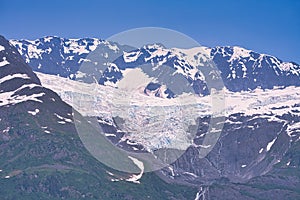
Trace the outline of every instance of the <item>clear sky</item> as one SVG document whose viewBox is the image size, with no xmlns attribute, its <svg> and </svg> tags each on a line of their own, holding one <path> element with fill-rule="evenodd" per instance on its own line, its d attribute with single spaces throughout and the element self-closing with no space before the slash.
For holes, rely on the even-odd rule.
<svg viewBox="0 0 300 200">
<path fill-rule="evenodd" d="M 262 53 L 274 55 L 285 61 L 294 61 L 300 64 L 300 0 L 221 0 L 217 1 L 211 0 L 204 1 L 198 0 L 100 0 L 84 0 L 80 1 L 72 0 L 0 0 L 0 33 L 9 39 L 34 39 L 45 36 L 52 35 L 69 38 L 88 37 L 94 37 L 105 39 L 112 35 L 129 29 L 141 27 L 162 27 L 176 30 L 193 38 L 201 44 L 208 47 L 230 45 L 238 45 Z"/>
</svg>

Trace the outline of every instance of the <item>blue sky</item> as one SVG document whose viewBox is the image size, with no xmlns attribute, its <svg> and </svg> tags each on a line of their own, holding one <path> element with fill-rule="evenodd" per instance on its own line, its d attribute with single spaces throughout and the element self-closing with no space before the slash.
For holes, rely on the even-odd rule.
<svg viewBox="0 0 300 200">
<path fill-rule="evenodd" d="M 300 39 L 300 1 L 294 0 L 260 0 L 238 1 L 232 0 L 222 1 L 180 0 L 109 0 L 105 1 L 87 0 L 83 1 L 69 0 L 35 0 L 0 0 L 0 34 L 10 39 L 17 38 L 34 39 L 49 35 L 53 35 L 70 38 L 87 37 L 96 37 L 104 39 L 112 35 L 129 29 L 141 27 L 162 27 L 176 30 L 190 36 L 204 46 L 211 46 L 237 45 L 263 53 L 271 54 L 278 57 L 285 61 L 294 61 L 300 64 L 300 55 L 299 51 Z"/>
</svg>

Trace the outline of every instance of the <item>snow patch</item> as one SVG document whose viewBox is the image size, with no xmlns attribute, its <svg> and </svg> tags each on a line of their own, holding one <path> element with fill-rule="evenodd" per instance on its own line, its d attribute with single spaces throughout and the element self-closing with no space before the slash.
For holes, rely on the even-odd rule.
<svg viewBox="0 0 300 200">
<path fill-rule="evenodd" d="M 0 67 L 2 67 L 10 64 L 6 59 L 6 57 L 3 57 L 3 61 L 0 62 Z"/>
<path fill-rule="evenodd" d="M 108 137 L 116 137 L 116 135 L 114 134 L 109 133 L 105 133 L 105 136 Z"/>
<path fill-rule="evenodd" d="M 114 52 L 118 52 L 119 51 L 119 47 L 115 44 L 110 43 L 112 42 L 106 41 L 101 42 L 110 49 L 114 51 Z"/>
<path fill-rule="evenodd" d="M 183 172 L 183 174 L 189 175 L 195 177 L 195 178 L 198 177 L 196 174 L 189 172 Z"/>
<path fill-rule="evenodd" d="M 10 127 L 5 128 L 7 129 L 2 130 L 2 133 L 5 134 L 9 132 L 10 128 Z"/>
<path fill-rule="evenodd" d="M 270 142 L 268 144 L 266 148 L 267 151 L 269 151 L 277 139 L 277 137 L 275 138 Z"/>
<path fill-rule="evenodd" d="M 8 92 L 0 93 L 0 97 L 1 101 L 0 102 L 0 106 L 13 105 L 23 102 L 30 101 L 34 101 L 42 103 L 42 100 L 38 99 L 39 98 L 45 95 L 45 93 L 38 93 L 30 95 L 23 95 L 21 96 L 17 95 L 13 95 L 17 92 L 25 88 L 30 88 L 30 89 L 34 87 L 41 87 L 40 85 L 34 84 L 27 84 L 23 85 L 19 88 L 17 90 Z"/>
<path fill-rule="evenodd" d="M 0 51 L 4 51 L 5 49 L 5 47 L 1 45 L 0 46 Z"/>
<path fill-rule="evenodd" d="M 243 58 L 250 57 L 250 52 L 252 51 L 239 47 L 233 47 L 233 53 L 229 61 L 230 62 L 231 62 L 237 59 Z"/>
<path fill-rule="evenodd" d="M 140 174 L 136 175 L 133 175 L 127 179 L 125 180 L 129 182 L 138 183 L 138 184 L 140 183 L 139 178 L 140 180 L 144 172 L 144 166 L 143 162 L 142 162 L 139 160 L 133 157 L 129 156 L 127 157 L 132 160 L 135 165 L 141 170 Z"/>
<path fill-rule="evenodd" d="M 28 111 L 28 113 L 34 116 L 38 113 L 39 113 L 39 109 L 35 109 L 34 111 Z"/>
<path fill-rule="evenodd" d="M 72 120 L 68 118 L 63 117 L 59 115 L 56 113 L 54 113 L 55 116 L 61 120 L 64 120 L 62 121 L 58 121 L 58 123 L 65 124 L 66 122 L 70 122 L 68 123 L 72 122 Z"/>
<path fill-rule="evenodd" d="M 128 63 L 133 62 L 137 60 L 141 54 L 141 52 L 139 51 L 132 51 L 134 52 L 130 52 L 126 53 L 128 52 L 123 52 L 123 58 L 126 63 Z"/>
</svg>

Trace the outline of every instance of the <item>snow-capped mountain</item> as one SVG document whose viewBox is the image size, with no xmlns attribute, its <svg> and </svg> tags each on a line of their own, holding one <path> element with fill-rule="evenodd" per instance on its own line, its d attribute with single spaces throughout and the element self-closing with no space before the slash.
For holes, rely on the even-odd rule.
<svg viewBox="0 0 300 200">
<path fill-rule="evenodd" d="M 221 199 L 224 190 L 235 188 L 242 189 L 252 196 L 263 194 L 269 198 L 271 193 L 280 190 L 281 197 L 287 190 L 295 197 L 300 197 L 295 191 L 299 185 L 299 177 L 295 175 L 299 170 L 300 115 L 299 110 L 299 65 L 292 63 L 285 63 L 274 57 L 257 53 L 238 47 L 228 47 L 181 49 L 168 49 L 159 44 L 149 45 L 136 49 L 109 42 L 92 39 L 67 40 L 55 37 L 49 37 L 33 41 L 11 41 L 33 69 L 42 72 L 35 75 L 17 52 L 4 38 L 0 38 L 0 131 L 2 140 L 6 141 L 4 154 L 12 163 L 24 158 L 8 148 L 8 143 L 14 142 L 13 149 L 18 148 L 20 141 L 13 138 L 25 137 L 21 144 L 35 157 L 45 159 L 30 160 L 29 164 L 38 163 L 37 169 L 73 169 L 79 166 L 90 172 L 84 175 L 101 173 L 101 182 L 106 181 L 105 186 L 122 179 L 114 178 L 115 174 L 104 170 L 86 153 L 75 132 L 72 108 L 63 101 L 70 104 L 86 117 L 95 117 L 103 129 L 106 137 L 119 146 L 135 152 L 146 151 L 174 143 L 178 147 L 179 141 L 183 149 L 190 145 L 182 156 L 169 166 L 156 173 L 168 181 L 192 184 L 200 187 L 196 199 L 200 194 L 206 196 L 209 191 Z M 203 150 L 210 148 L 204 141 L 208 131 L 211 112 L 209 95 L 193 99 L 199 106 L 184 110 L 190 115 L 196 114 L 200 122 L 195 136 L 192 140 L 179 132 L 178 122 L 186 123 L 180 112 L 175 112 L 171 102 L 178 98 L 154 98 L 159 96 L 173 97 L 172 84 L 165 85 L 154 82 L 146 86 L 142 92 L 131 98 L 137 107 L 147 102 L 147 105 L 158 104 L 169 118 L 164 124 L 166 128 L 162 134 L 153 130 L 157 137 L 147 137 L 141 134 L 127 134 L 116 125 L 111 113 L 111 101 L 120 96 L 116 88 L 104 85 L 113 86 L 128 77 L 131 71 L 139 67 L 144 74 L 157 76 L 164 65 L 168 67 L 170 74 L 184 78 L 191 87 L 196 79 L 203 90 L 198 93 L 204 94 L 206 76 L 209 72 L 195 70 L 195 66 L 204 64 L 212 59 L 219 68 L 225 85 L 225 109 L 226 116 L 223 130 L 219 139 L 209 154 L 203 159 L 200 155 Z M 0 161 L 1 171 L 9 181 L 12 177 L 24 180 L 22 184 L 43 175 L 39 172 L 25 171 L 30 166 L 20 167 L 21 160 L 12 168 Z M 131 123 L 139 126 L 152 123 L 147 117 L 149 113 L 144 109 L 134 108 Z M 78 71 L 83 64 L 91 65 L 93 75 L 101 85 L 70 80 L 86 76 L 83 72 Z M 28 190 L 33 191 L 45 190 L 52 182 L 64 189 L 77 187 L 66 187 L 59 182 L 71 179 L 49 175 L 46 180 L 51 179 L 51 183 L 39 181 L 40 190 L 30 186 Z M 229 194 L 231 199 L 244 199 L 248 195 L 238 194 Z M 47 138 L 57 133 L 63 133 L 61 138 Z M 97 55 L 101 57 L 102 63 L 93 63 Z M 82 97 L 80 103 L 73 100 L 74 95 Z M 20 168 L 22 175 L 16 175 L 15 166 Z M 157 115 L 152 119 L 157 120 L 161 116 L 159 112 L 151 112 Z M 37 131 L 44 134 L 37 137 L 32 133 Z M 112 179 L 103 178 L 103 174 L 108 174 Z M 135 116 L 145 116 L 148 121 Z M 280 189 L 281 185 L 286 186 L 284 191 Z M 48 74 L 58 74 L 63 77 L 54 76 Z M 32 159 L 26 153 L 25 159 Z M 95 50 L 99 47 L 102 54 Z M 95 92 L 98 97 L 95 104 Z M 82 191 L 76 192 L 85 196 Z M 139 173 L 138 180 L 143 175 Z M 38 139 L 39 145 L 34 144 Z M 99 68 L 104 70 L 99 73 Z M 266 186 L 272 188 L 266 190 Z"/>
<path fill-rule="evenodd" d="M 252 90 L 256 88 L 269 89 L 278 86 L 286 87 L 289 86 L 299 86 L 300 68 L 298 64 L 291 62 L 284 62 L 273 56 L 258 53 L 239 47 L 217 47 L 211 48 L 205 47 L 201 47 L 189 49 L 169 49 L 160 44 L 147 45 L 137 49 L 132 47 L 117 44 L 117 43 L 94 39 L 65 39 L 57 37 L 45 37 L 34 41 L 24 40 L 11 40 L 11 42 L 18 50 L 29 65 L 36 71 L 51 74 L 58 74 L 63 77 L 69 77 L 73 79 L 83 77 L 88 74 L 95 76 L 97 80 L 100 84 L 113 86 L 126 75 L 126 69 L 141 67 L 146 74 L 152 76 L 156 76 L 163 71 L 169 71 L 170 77 L 163 77 L 166 79 L 182 80 L 181 86 L 188 92 L 191 88 L 196 93 L 206 95 L 208 94 L 207 79 L 213 79 L 211 74 L 212 68 L 206 67 L 213 61 L 216 66 L 219 70 L 225 86 L 229 91 L 243 91 Z M 145 89 L 154 92 L 158 96 L 157 89 L 162 87 L 162 83 L 154 83 Z M 169 85 L 164 91 L 168 97 L 172 97 L 175 93 L 169 87 L 174 87 L 169 80 Z M 154 67 L 163 65 L 170 67 Z M 197 71 L 198 66 L 201 70 Z M 94 82 L 93 78 L 90 82 Z"/>
</svg>

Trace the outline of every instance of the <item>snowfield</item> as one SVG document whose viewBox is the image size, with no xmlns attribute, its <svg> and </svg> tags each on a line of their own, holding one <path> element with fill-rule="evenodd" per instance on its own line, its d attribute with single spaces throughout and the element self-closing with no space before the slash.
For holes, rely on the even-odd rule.
<svg viewBox="0 0 300 200">
<path fill-rule="evenodd" d="M 193 144 L 194 133 L 187 132 L 189 125 L 195 124 L 195 120 L 199 117 L 209 116 L 213 113 L 212 102 L 212 96 L 207 96 L 201 97 L 190 94 L 185 94 L 173 99 L 166 99 L 146 95 L 139 90 L 133 90 L 129 93 L 115 87 L 103 86 L 95 83 L 91 84 L 84 83 L 57 76 L 37 73 L 42 83 L 42 85 L 58 93 L 64 101 L 71 105 L 84 116 L 98 117 L 107 124 L 114 125 L 113 118 L 117 116 L 126 119 L 122 131 L 129 132 L 132 134 L 126 134 L 123 139 L 133 141 L 142 144 L 149 152 L 154 149 L 166 147 L 180 149 L 184 149 Z M 275 117 L 280 116 L 286 113 L 300 114 L 295 112 L 300 100 L 300 88 L 292 86 L 285 88 L 276 88 L 268 90 L 256 89 L 252 91 L 232 92 L 224 89 L 225 99 L 223 110 L 219 110 L 217 114 L 228 116 L 232 114 L 239 113 L 249 116 L 258 115 L 269 120 L 280 120 Z M 273 143 L 269 143 L 267 151 L 271 148 Z M 212 129 L 211 132 L 219 131 Z"/>
</svg>

